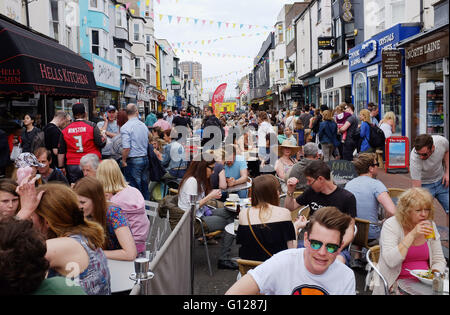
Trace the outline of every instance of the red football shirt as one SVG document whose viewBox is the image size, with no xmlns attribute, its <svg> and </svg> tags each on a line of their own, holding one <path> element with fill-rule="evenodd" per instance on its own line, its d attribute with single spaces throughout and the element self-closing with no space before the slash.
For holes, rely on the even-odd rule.
<svg viewBox="0 0 450 315">
<path fill-rule="evenodd" d="M 60 147 L 60 153 L 65 153 L 66 155 L 67 165 L 80 165 L 80 159 L 85 155 L 91 153 L 96 154 L 101 160 L 101 153 L 99 149 L 96 145 L 94 141 L 94 134 L 95 124 L 82 120 L 77 120 L 68 125 L 67 127 L 62 130 L 63 141 Z"/>
</svg>

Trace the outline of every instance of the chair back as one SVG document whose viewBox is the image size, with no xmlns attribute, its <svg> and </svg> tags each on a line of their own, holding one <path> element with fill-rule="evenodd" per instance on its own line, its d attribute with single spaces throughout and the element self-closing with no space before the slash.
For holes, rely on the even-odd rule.
<svg viewBox="0 0 450 315">
<path fill-rule="evenodd" d="M 293 222 L 295 222 L 300 215 L 302 215 L 307 219 L 309 219 L 310 211 L 310 207 L 308 206 L 302 206 L 304 207 L 299 207 L 299 208 L 293 211 L 291 211 L 291 217 Z"/>
<path fill-rule="evenodd" d="M 355 223 L 357 230 L 356 234 L 352 242 L 353 245 L 357 245 L 367 248 L 371 247 L 368 244 L 368 237 L 369 233 L 370 221 L 356 217 L 355 219 Z"/>
<path fill-rule="evenodd" d="M 384 288 L 385 292 L 385 295 L 389 295 L 389 291 L 387 282 L 386 280 L 379 270 L 378 271 L 377 264 L 379 259 L 380 253 L 380 247 L 381 246 L 377 245 L 376 246 L 370 247 L 367 252 L 366 255 L 366 259 L 371 268 L 375 271 L 380 278 L 383 283 Z"/>
<path fill-rule="evenodd" d="M 242 259 L 237 259 L 236 261 L 238 264 L 239 270 L 242 276 L 244 276 L 248 271 L 249 270 L 254 268 L 263 263 L 263 261 L 248 260 Z"/>
<path fill-rule="evenodd" d="M 406 191 L 405 189 L 397 188 L 388 188 L 388 192 L 390 197 L 392 198 L 390 199 L 394 198 L 398 198 L 402 193 Z"/>
</svg>

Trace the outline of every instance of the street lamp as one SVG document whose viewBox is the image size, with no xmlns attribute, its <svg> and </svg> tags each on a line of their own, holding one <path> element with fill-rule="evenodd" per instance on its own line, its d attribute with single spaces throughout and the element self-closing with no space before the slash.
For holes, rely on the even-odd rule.
<svg viewBox="0 0 450 315">
<path fill-rule="evenodd" d="M 292 62 L 287 56 L 285 62 L 285 63 L 289 73 L 290 71 L 291 73 L 290 69 L 291 69 Z"/>
</svg>

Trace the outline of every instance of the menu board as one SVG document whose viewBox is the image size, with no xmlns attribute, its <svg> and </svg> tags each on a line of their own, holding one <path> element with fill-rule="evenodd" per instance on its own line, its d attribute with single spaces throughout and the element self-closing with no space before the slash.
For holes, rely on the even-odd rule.
<svg viewBox="0 0 450 315">
<path fill-rule="evenodd" d="M 409 172 L 409 141 L 407 137 L 393 136 L 386 139 L 386 172 L 391 173 L 405 173 Z"/>
<path fill-rule="evenodd" d="M 354 165 L 351 161 L 343 160 L 332 160 L 327 163 L 330 168 L 333 180 L 335 184 L 341 187 L 345 186 L 346 183 L 355 178 L 359 176 L 358 175 L 355 169 Z"/>
</svg>

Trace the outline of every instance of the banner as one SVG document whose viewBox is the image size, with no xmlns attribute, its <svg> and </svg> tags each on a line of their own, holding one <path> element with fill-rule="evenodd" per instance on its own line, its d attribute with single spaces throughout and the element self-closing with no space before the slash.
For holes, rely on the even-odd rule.
<svg viewBox="0 0 450 315">
<path fill-rule="evenodd" d="M 223 102 L 225 94 L 226 86 L 227 88 L 227 83 L 223 83 L 217 87 L 212 97 L 212 101 L 211 105 L 214 113 L 217 117 L 219 114 L 219 107 L 222 102 Z"/>
</svg>

